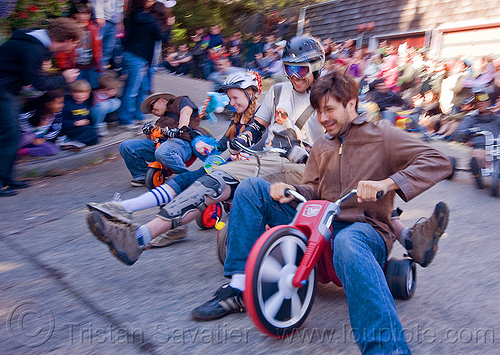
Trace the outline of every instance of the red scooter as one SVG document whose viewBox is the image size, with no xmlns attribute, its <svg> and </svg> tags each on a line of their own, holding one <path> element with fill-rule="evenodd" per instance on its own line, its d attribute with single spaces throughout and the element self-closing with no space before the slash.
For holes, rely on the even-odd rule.
<svg viewBox="0 0 500 355">
<path fill-rule="evenodd" d="M 297 207 L 297 213 L 291 225 L 283 225 L 274 227 L 265 232 L 255 243 L 248 257 L 245 270 L 246 282 L 243 296 L 246 309 L 252 320 L 261 331 L 273 337 L 284 338 L 294 333 L 305 321 L 311 309 L 315 295 L 317 281 L 324 283 L 332 282 L 338 286 L 342 285 L 333 268 L 333 254 L 330 241 L 333 234 L 332 222 L 340 213 L 340 205 L 348 198 L 356 194 L 358 190 L 354 189 L 333 203 L 323 200 L 307 200 L 297 192 L 289 190 L 285 191 L 302 202 Z M 416 288 L 416 264 L 411 258 L 398 259 L 392 258 L 386 263 L 385 274 L 390 290 L 395 298 L 408 299 L 412 297 Z"/>
</svg>

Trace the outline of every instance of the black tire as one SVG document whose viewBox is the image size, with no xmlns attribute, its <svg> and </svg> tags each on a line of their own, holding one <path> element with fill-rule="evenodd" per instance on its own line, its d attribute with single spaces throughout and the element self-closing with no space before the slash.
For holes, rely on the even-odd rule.
<svg viewBox="0 0 500 355">
<path fill-rule="evenodd" d="M 389 288 L 394 298 L 406 300 L 412 298 L 415 292 L 417 284 L 416 273 L 416 265 L 414 261 L 410 259 L 403 259 L 391 258 L 386 265 L 385 274 Z"/>
<path fill-rule="evenodd" d="M 450 175 L 446 177 L 446 179 L 451 180 L 454 176 L 456 170 L 457 164 L 456 158 L 454 157 L 449 156 L 448 158 L 449 158 L 452 168 L 452 171 Z"/>
<path fill-rule="evenodd" d="M 499 185 L 500 175 L 500 159 L 498 159 L 494 161 L 491 185 L 490 190 L 491 195 L 495 197 L 498 196 Z"/>
<path fill-rule="evenodd" d="M 223 228 L 223 229 L 218 232 L 217 241 L 217 253 L 219 260 L 220 261 L 222 265 L 224 265 L 226 256 L 227 254 L 227 223 Z"/>
<path fill-rule="evenodd" d="M 167 176 L 165 170 L 156 168 L 148 167 L 145 177 L 145 184 L 148 189 L 151 190 L 158 186 L 162 185 L 165 181 Z"/>
<path fill-rule="evenodd" d="M 302 232 L 287 226 L 285 226 L 268 235 L 260 250 L 255 249 L 255 254 L 250 254 L 246 267 L 247 287 L 245 292 L 249 292 L 244 299 L 252 301 L 246 303 L 247 311 L 260 329 L 269 335 L 281 338 L 287 337 L 302 325 L 311 310 L 314 299 L 316 287 L 316 268 L 312 271 L 305 285 L 298 289 L 291 286 L 291 280 L 306 251 L 308 240 Z M 251 285 L 250 291 L 248 287 L 250 281 Z"/>
</svg>

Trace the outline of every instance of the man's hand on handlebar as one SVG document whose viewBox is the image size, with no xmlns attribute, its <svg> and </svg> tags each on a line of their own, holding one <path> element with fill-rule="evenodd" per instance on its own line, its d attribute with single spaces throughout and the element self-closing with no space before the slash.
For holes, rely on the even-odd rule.
<svg viewBox="0 0 500 355">
<path fill-rule="evenodd" d="M 388 178 L 380 181 L 371 181 L 367 180 L 363 181 L 359 181 L 357 187 L 357 199 L 359 203 L 366 202 L 375 202 L 388 192 L 398 189 L 399 187 L 392 179 Z M 380 191 L 382 194 L 377 195 Z"/>
<path fill-rule="evenodd" d="M 295 191 L 296 191 L 296 188 L 292 185 L 280 182 L 281 183 L 275 183 L 270 186 L 270 196 L 275 200 L 283 204 L 288 203 L 294 200 L 294 198 L 291 194 L 289 197 L 285 196 L 285 190 L 288 189 Z"/>
<path fill-rule="evenodd" d="M 234 143 L 237 142 L 246 147 L 250 147 L 250 141 L 249 137 L 245 134 L 239 134 L 238 136 L 228 141 L 228 149 L 230 153 L 234 155 L 238 155 L 241 151 L 241 149 Z"/>
</svg>

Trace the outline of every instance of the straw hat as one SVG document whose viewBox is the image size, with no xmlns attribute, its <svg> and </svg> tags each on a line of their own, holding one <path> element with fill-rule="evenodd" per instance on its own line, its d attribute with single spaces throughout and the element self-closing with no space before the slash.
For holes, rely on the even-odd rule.
<svg viewBox="0 0 500 355">
<path fill-rule="evenodd" d="M 142 113 L 147 114 L 151 113 L 150 109 L 150 105 L 152 101 L 162 98 L 166 99 L 168 101 L 175 98 L 175 96 L 171 94 L 167 93 L 156 93 L 149 96 L 141 103 L 140 110 Z"/>
</svg>

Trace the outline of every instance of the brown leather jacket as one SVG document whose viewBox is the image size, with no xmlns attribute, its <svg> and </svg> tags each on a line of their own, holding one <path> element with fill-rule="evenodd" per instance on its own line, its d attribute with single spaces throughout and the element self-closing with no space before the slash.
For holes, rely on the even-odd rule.
<svg viewBox="0 0 500 355">
<path fill-rule="evenodd" d="M 405 201 L 410 200 L 446 177 L 452 172 L 448 158 L 419 139 L 383 121 L 369 123 L 363 114 L 353 121 L 342 141 L 337 137 L 331 137 L 326 134 L 315 142 L 306 166 L 302 185 L 296 186 L 297 190 L 308 199 L 321 199 L 334 201 L 357 186 L 358 182 L 362 180 L 380 181 L 389 177 L 399 185 L 399 190 L 390 192 L 379 201 L 358 203 L 355 197 L 346 200 L 341 207 L 340 221 L 369 223 L 381 234 L 385 241 L 389 254 L 393 241 L 393 232 L 390 222 L 390 217 L 393 207 L 395 192 Z"/>
</svg>

